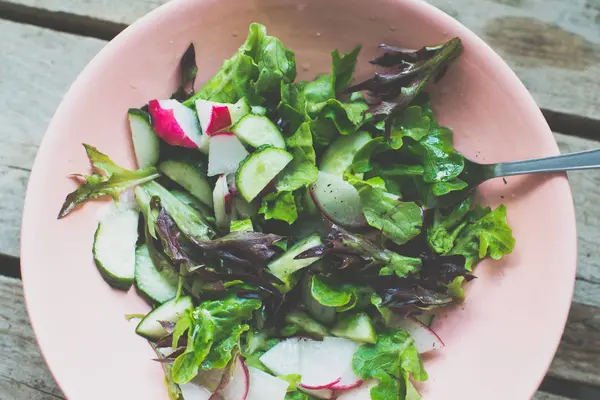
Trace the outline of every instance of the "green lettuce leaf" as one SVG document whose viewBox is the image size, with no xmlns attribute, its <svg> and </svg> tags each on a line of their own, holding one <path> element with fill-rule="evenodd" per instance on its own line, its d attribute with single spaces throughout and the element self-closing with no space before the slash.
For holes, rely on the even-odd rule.
<svg viewBox="0 0 600 400">
<path fill-rule="evenodd" d="M 331 52 L 332 64 L 332 76 L 334 81 L 333 86 L 336 92 L 342 92 L 352 80 L 358 55 L 362 47 L 359 45 L 349 52 L 341 55 L 337 49 Z"/>
<path fill-rule="evenodd" d="M 230 224 L 230 232 L 243 231 L 254 231 L 253 225 L 251 219 L 246 219 L 242 220 L 232 220 Z"/>
<path fill-rule="evenodd" d="M 466 215 L 471 211 L 472 197 L 468 197 L 451 209 L 435 209 L 434 218 L 433 222 L 427 231 L 427 239 L 429 247 L 438 254 L 448 254 L 454 246 L 454 243 L 458 235 L 466 225 Z"/>
<path fill-rule="evenodd" d="M 258 212 L 259 214 L 263 214 L 266 220 L 275 219 L 287 222 L 288 224 L 292 224 L 298 217 L 298 210 L 296 206 L 296 200 L 293 192 L 285 191 L 279 191 L 277 192 L 271 193 L 263 197 L 261 202 L 261 206 Z"/>
<path fill-rule="evenodd" d="M 143 169 L 133 171 L 122 168 L 113 162 L 106 154 L 102 153 L 92 146 L 87 144 L 83 144 L 92 167 L 94 171 L 92 175 L 85 175 L 77 174 L 73 176 L 83 179 L 85 182 L 81 183 L 78 188 L 67 196 L 58 215 L 58 219 L 63 218 L 76 208 L 76 206 L 89 200 L 104 196 L 111 196 L 115 201 L 119 201 L 119 193 L 133 186 L 145 183 L 153 180 L 159 177 L 160 175 L 155 167 L 147 167 Z"/>
<path fill-rule="evenodd" d="M 317 398 L 302 392 L 298 391 L 293 391 L 286 393 L 286 395 L 285 400 L 317 400 Z"/>
<path fill-rule="evenodd" d="M 465 269 L 471 270 L 474 263 L 488 256 L 495 260 L 501 259 L 503 255 L 511 253 L 514 248 L 515 240 L 512 234 L 512 230 L 507 221 L 506 205 L 501 205 L 492 211 L 490 208 L 483 208 L 479 207 L 472 211 L 468 222 L 457 236 L 454 246 L 448 254 L 453 255 L 464 255 L 466 259 Z"/>
<path fill-rule="evenodd" d="M 291 192 L 314 183 L 317 179 L 318 175 L 318 169 L 316 165 L 316 155 L 313 146 L 312 135 L 309 123 L 303 123 L 294 134 L 286 139 L 287 150 L 293 155 L 293 159 L 280 174 L 276 182 L 276 186 L 277 190 Z"/>
<path fill-rule="evenodd" d="M 314 299 L 323 306 L 332 307 L 342 307 L 346 305 L 355 297 L 354 293 L 356 289 L 353 285 L 345 284 L 337 284 L 317 275 L 313 275 L 311 282 L 311 294 Z"/>
<path fill-rule="evenodd" d="M 251 319 L 253 312 L 261 307 L 261 300 L 240 298 L 233 295 L 220 300 L 205 301 L 188 315 L 189 321 L 184 323 L 178 331 L 179 335 L 188 330 L 188 344 L 185 352 L 177 357 L 174 362 L 172 372 L 174 381 L 179 384 L 189 382 L 197 375 L 199 368 L 207 369 L 224 367 L 239 348 L 239 339 L 241 334 L 248 329 L 248 325 L 242 325 L 243 321 Z"/>
<path fill-rule="evenodd" d="M 427 374 L 424 368 L 420 357 L 414 345 L 414 341 L 406 331 L 402 330 L 396 331 L 384 331 L 379 334 L 376 344 L 366 344 L 361 346 L 354 355 L 352 364 L 354 372 L 363 379 L 379 379 L 379 383 L 370 390 L 371 398 L 379 400 L 396 399 L 406 400 L 407 384 L 409 376 L 418 381 L 427 380 Z"/>
</svg>

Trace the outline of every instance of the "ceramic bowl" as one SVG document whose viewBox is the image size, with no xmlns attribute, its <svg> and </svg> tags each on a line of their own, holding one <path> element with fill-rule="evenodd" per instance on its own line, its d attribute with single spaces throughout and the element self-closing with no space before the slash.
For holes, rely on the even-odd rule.
<svg viewBox="0 0 600 400">
<path fill-rule="evenodd" d="M 441 122 L 455 130 L 455 146 L 468 157 L 479 162 L 495 162 L 558 154 L 557 144 L 533 99 L 503 60 L 479 38 L 449 16 L 422 2 L 410 0 L 304 0 L 300 2 L 288 0 L 174 0 L 133 24 L 107 45 L 81 73 L 60 105 L 42 142 L 29 183 L 22 228 L 22 270 L 27 306 L 39 344 L 53 374 L 65 394 L 70 400 L 119 399 L 167 400 L 162 371 L 148 343 L 134 333 L 135 324 L 124 319 L 124 314 L 147 312 L 150 307 L 132 289 L 127 293 L 111 289 L 102 279 L 92 261 L 92 242 L 102 201 L 88 204 L 63 220 L 55 219 L 65 195 L 76 187 L 66 176 L 89 168 L 81 142 L 93 144 L 122 166 L 131 168 L 135 165 L 126 116 L 127 108 L 140 106 L 152 98 L 168 97 L 175 88 L 179 59 L 191 41 L 196 45 L 200 82 L 207 80 L 244 40 L 250 22 L 261 22 L 297 54 L 299 79 L 310 79 L 329 70 L 331 49 L 349 50 L 357 44 L 363 44 L 357 74 L 364 77 L 373 72 L 368 62 L 380 42 L 412 48 L 439 43 L 460 35 L 466 49 L 441 82 L 431 88 L 434 107 Z M 418 388 L 428 400 L 525 400 L 532 396 L 548 368 L 561 336 L 572 296 L 576 258 L 576 233 L 570 187 L 564 174 L 495 179 L 481 187 L 478 200 L 492 206 L 505 202 L 516 241 L 514 253 L 499 262 L 485 261 L 476 268 L 478 279 L 469 284 L 466 303 L 436 321 L 435 329 L 447 345 L 425 358 L 430 380 Z"/>
</svg>

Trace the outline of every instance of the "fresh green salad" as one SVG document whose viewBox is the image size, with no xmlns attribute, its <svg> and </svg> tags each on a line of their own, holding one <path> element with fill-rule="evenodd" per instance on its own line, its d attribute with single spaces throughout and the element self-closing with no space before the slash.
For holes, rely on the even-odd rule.
<svg viewBox="0 0 600 400">
<path fill-rule="evenodd" d="M 437 123 L 425 88 L 436 83 L 463 51 L 460 38 L 414 51 L 382 45 L 382 55 L 370 61 L 378 71 L 369 79 L 353 85 L 353 76 L 360 46 L 347 53 L 331 52 L 331 72 L 309 81 L 296 81 L 295 53 L 259 24 L 250 24 L 248 39 L 211 79 L 194 91 L 197 70 L 194 46 L 190 45 L 180 62 L 180 87 L 167 99 L 153 99 L 141 108 L 127 111 L 139 170 L 124 169 L 91 145 L 83 144 L 95 172 L 81 177 L 79 188 L 67 196 L 58 218 L 62 218 L 87 200 L 109 195 L 115 200 L 102 216 L 94 237 L 93 256 L 103 278 L 116 289 L 128 290 L 133 284 L 154 308 L 140 320 L 135 331 L 151 343 L 164 370 L 170 399 L 281 400 L 334 399 L 413 400 L 421 398 L 413 382 L 428 380 L 420 355 L 445 346 L 431 326 L 439 309 L 464 301 L 463 285 L 475 278 L 472 268 L 487 256 L 496 260 L 511 252 L 515 244 L 503 204 L 494 210 L 474 204 L 465 158 L 453 148 L 452 130 Z"/>
</svg>

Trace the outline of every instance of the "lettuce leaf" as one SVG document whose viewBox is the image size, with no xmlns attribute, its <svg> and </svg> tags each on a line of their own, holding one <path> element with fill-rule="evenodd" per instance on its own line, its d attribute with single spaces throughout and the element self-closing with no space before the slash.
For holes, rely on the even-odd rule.
<svg viewBox="0 0 600 400">
<path fill-rule="evenodd" d="M 332 64 L 332 71 L 333 85 L 335 92 L 342 92 L 352 80 L 358 55 L 362 47 L 359 45 L 349 52 L 341 55 L 337 49 L 331 52 Z"/>
<path fill-rule="evenodd" d="M 191 43 L 186 51 L 183 55 L 180 61 L 179 69 L 180 83 L 178 89 L 172 94 L 172 98 L 182 102 L 186 100 L 194 94 L 194 83 L 198 70 L 195 58 L 196 58 L 194 45 Z M 188 85 L 190 89 L 187 89 Z"/>
<path fill-rule="evenodd" d="M 271 193 L 263 197 L 261 202 L 261 206 L 258 212 L 259 214 L 263 214 L 266 220 L 275 219 L 284 221 L 291 225 L 298 217 L 298 210 L 296 204 L 296 200 L 293 192 L 287 191 L 280 191 Z"/>
<path fill-rule="evenodd" d="M 327 307 L 342 307 L 347 305 L 355 295 L 356 287 L 349 284 L 337 284 L 318 275 L 314 275 L 311 280 L 311 295 L 320 304 Z"/>
<path fill-rule="evenodd" d="M 316 165 L 316 155 L 313 147 L 312 134 L 308 123 L 303 123 L 294 134 L 286 139 L 287 150 L 293 155 L 293 159 L 280 174 L 276 182 L 276 186 L 277 190 L 291 192 L 314 183 L 317 179 L 318 175 L 318 169 Z"/>
<path fill-rule="evenodd" d="M 204 369 L 221 368 L 228 364 L 235 352 L 239 350 L 239 339 L 241 334 L 249 328 L 241 323 L 252 318 L 252 313 L 261 307 L 261 300 L 240 298 L 234 296 L 229 296 L 221 300 L 206 301 L 201 304 L 188 315 L 189 320 L 178 331 L 180 335 L 187 330 L 188 338 L 188 344 L 185 352 L 176 358 L 173 364 L 172 373 L 174 382 L 178 384 L 187 383 L 196 376 L 200 368 Z"/>
<path fill-rule="evenodd" d="M 376 344 L 363 344 L 354 355 L 352 363 L 354 372 L 363 379 L 379 379 L 379 383 L 370 390 L 371 398 L 377 400 L 405 400 L 410 377 L 418 381 L 425 381 L 428 377 L 411 336 L 403 330 L 387 331 L 379 333 Z"/>
<path fill-rule="evenodd" d="M 92 167 L 94 171 L 92 175 L 76 174 L 72 176 L 82 179 L 83 181 L 76 190 L 67 195 L 58 215 L 58 219 L 65 217 L 79 205 L 85 203 L 86 201 L 104 196 L 111 196 L 115 201 L 119 201 L 119 193 L 133 186 L 154 180 L 160 176 L 156 167 L 147 167 L 143 169 L 133 171 L 122 168 L 112 161 L 108 156 L 89 144 L 83 144 Z"/>
</svg>

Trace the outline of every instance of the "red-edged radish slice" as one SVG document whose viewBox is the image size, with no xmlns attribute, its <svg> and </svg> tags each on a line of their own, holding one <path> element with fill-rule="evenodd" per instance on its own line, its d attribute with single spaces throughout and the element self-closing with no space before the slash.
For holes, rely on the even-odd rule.
<svg viewBox="0 0 600 400">
<path fill-rule="evenodd" d="M 329 353 L 337 357 L 341 380 L 328 388 L 338 391 L 347 390 L 358 387 L 362 384 L 363 380 L 355 374 L 352 368 L 352 360 L 355 353 L 361 344 L 347 339 L 334 337 L 325 337 L 323 341 L 323 348 L 326 349 L 329 358 Z"/>
<path fill-rule="evenodd" d="M 367 224 L 364 215 L 358 191 L 349 183 L 345 181 L 341 177 L 325 172 L 319 172 L 317 181 L 310 188 L 311 195 L 316 205 L 327 218 L 334 222 L 347 227 L 361 227 Z"/>
<path fill-rule="evenodd" d="M 199 124 L 194 112 L 189 108 L 178 102 L 177 100 L 170 99 L 168 100 L 151 100 L 148 105 L 148 110 L 151 116 L 152 121 L 152 125 L 157 135 L 166 142 L 172 145 L 189 148 L 198 148 L 202 140 L 202 136 Z"/>
<path fill-rule="evenodd" d="M 410 334 L 414 341 L 415 346 L 418 352 L 421 354 L 446 346 L 441 339 L 434 331 L 413 317 L 410 316 L 393 322 L 393 327 L 399 329 L 404 329 Z"/>
<path fill-rule="evenodd" d="M 342 378 L 338 376 L 338 378 L 331 382 L 329 382 L 325 384 L 320 384 L 317 386 L 313 386 L 306 384 L 300 383 L 299 386 L 303 388 L 311 390 L 332 389 L 340 382 Z"/>
<path fill-rule="evenodd" d="M 179 386 L 184 400 L 210 400 L 213 394 L 205 388 L 197 384 L 192 382 L 188 382 Z"/>
<path fill-rule="evenodd" d="M 240 162 L 244 160 L 248 154 L 249 154 L 236 136 L 230 132 L 221 132 L 210 137 L 208 171 L 207 176 L 214 176 L 220 174 L 226 174 L 235 173 L 239 166 Z"/>
<path fill-rule="evenodd" d="M 248 367 L 249 377 L 249 389 L 245 400 L 285 400 L 286 395 L 289 384 L 289 382 L 271 375 L 253 367 Z M 226 399 L 229 400 L 235 400 L 233 399 Z"/>
<path fill-rule="evenodd" d="M 299 374 L 300 370 L 300 360 L 301 344 L 305 339 L 291 338 L 280 342 L 260 357 L 260 361 L 271 371 L 277 375 L 281 376 L 293 374 Z"/>
<path fill-rule="evenodd" d="M 249 390 L 250 383 L 249 372 L 247 367 L 241 358 L 237 358 L 231 374 L 231 376 L 226 386 L 221 390 L 220 395 L 226 400 L 246 400 Z"/>
<path fill-rule="evenodd" d="M 370 380 L 365 382 L 360 386 L 354 389 L 340 392 L 336 398 L 336 400 L 365 400 L 370 399 L 370 392 L 371 388 L 377 384 L 379 380 Z"/>
<path fill-rule="evenodd" d="M 227 129 L 237 122 L 241 117 L 249 113 L 250 109 L 245 99 L 242 99 L 234 104 L 230 104 L 207 101 L 208 100 L 197 100 L 195 104 L 199 122 L 204 133 L 210 136 L 217 132 Z"/>
<path fill-rule="evenodd" d="M 337 341 L 326 342 L 327 339 L 338 339 L 326 337 L 322 342 L 318 341 L 303 341 L 300 356 L 300 365 L 301 385 L 306 388 L 313 389 L 326 389 L 340 382 L 343 373 L 351 363 L 352 357 L 348 358 L 345 347 L 339 347 Z M 345 339 L 339 339 L 345 341 Z"/>
<path fill-rule="evenodd" d="M 304 388 L 300 386 L 299 385 L 298 389 L 303 392 L 314 397 L 327 400 L 332 399 L 334 395 L 334 391 L 330 389 L 323 389 L 315 390 Z"/>
</svg>

